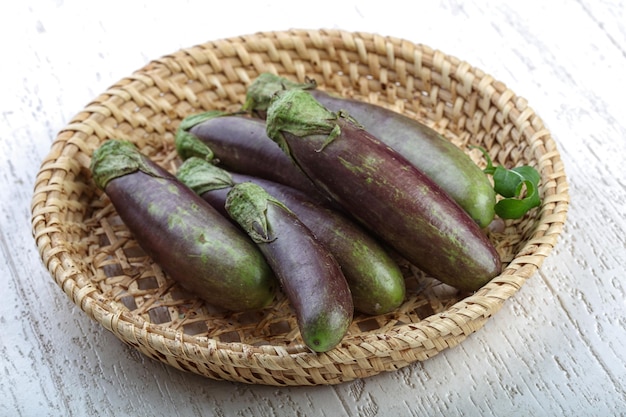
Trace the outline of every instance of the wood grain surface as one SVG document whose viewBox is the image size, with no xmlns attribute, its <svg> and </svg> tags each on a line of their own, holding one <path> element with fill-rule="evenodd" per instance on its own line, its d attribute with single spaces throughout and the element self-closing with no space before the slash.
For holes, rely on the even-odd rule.
<svg viewBox="0 0 626 417">
<path fill-rule="evenodd" d="M 296 7 L 293 2 L 115 1 L 99 2 L 25 0 L 0 5 L 0 87 L 0 416 L 410 416 L 622 416 L 626 415 L 626 280 L 626 175 L 622 166 L 626 149 L 626 5 L 618 1 L 524 1 L 354 2 L 320 1 Z M 397 371 L 336 386 L 276 388 L 215 381 L 182 372 L 142 356 L 86 316 L 56 285 L 41 261 L 31 234 L 30 206 L 35 176 L 57 132 L 98 93 L 149 61 L 175 50 L 211 40 L 259 31 L 291 28 L 333 28 L 380 33 L 428 45 L 464 60 L 492 75 L 528 101 L 550 130 L 561 151 L 570 185 L 571 207 L 563 236 L 538 273 L 478 332 L 461 344 L 428 360 Z"/>
</svg>

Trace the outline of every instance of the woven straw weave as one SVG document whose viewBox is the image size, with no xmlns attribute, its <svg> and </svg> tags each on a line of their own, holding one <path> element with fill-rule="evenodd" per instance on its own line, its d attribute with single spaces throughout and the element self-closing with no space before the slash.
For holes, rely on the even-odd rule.
<svg viewBox="0 0 626 417">
<path fill-rule="evenodd" d="M 399 39 L 337 30 L 293 30 L 255 34 L 215 41 L 187 48 L 153 61 L 96 97 L 59 133 L 37 176 L 32 203 L 32 231 L 43 262 L 56 282 L 77 306 L 124 342 L 148 356 L 175 367 L 211 378 L 256 384 L 287 385 L 335 384 L 398 369 L 457 345 L 478 329 L 535 273 L 554 246 L 564 224 L 569 203 L 567 182 L 560 156 L 551 135 L 526 101 L 486 74 L 464 62 L 436 50 Z M 248 84 L 266 70 L 300 81 L 312 76 L 321 88 L 383 105 L 423 121 L 466 150 L 470 144 L 485 146 L 496 163 L 506 166 L 533 165 L 541 174 L 540 192 L 543 204 L 517 221 L 506 221 L 501 228 L 489 233 L 504 263 L 503 273 L 474 294 L 462 294 L 429 278 L 400 259 L 407 283 L 407 300 L 396 312 L 376 317 L 357 315 L 343 342 L 328 353 L 314 354 L 302 344 L 290 305 L 281 293 L 270 307 L 254 313 L 229 313 L 210 306 L 178 287 L 141 251 L 103 193 L 96 189 L 88 169 L 92 152 L 106 139 L 121 138 L 133 141 L 144 153 L 173 172 L 180 163 L 173 147 L 174 133 L 180 121 L 188 115 L 212 109 L 239 110 Z M 485 163 L 477 150 L 469 153 L 479 165 Z"/>
</svg>

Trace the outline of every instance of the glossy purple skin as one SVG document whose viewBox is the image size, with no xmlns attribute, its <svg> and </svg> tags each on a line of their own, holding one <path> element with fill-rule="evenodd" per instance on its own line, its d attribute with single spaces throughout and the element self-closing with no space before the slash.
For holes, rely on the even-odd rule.
<svg viewBox="0 0 626 417">
<path fill-rule="evenodd" d="M 258 249 L 246 235 L 202 199 L 173 176 L 156 165 L 149 162 L 161 178 L 138 171 L 112 179 L 106 184 L 105 191 L 119 215 L 144 251 L 173 279 L 183 287 L 216 306 L 235 311 L 253 310 L 267 306 L 273 300 L 276 280 Z"/>
<path fill-rule="evenodd" d="M 430 179 L 399 154 L 347 119 L 339 118 L 337 122 L 341 129 L 341 134 L 328 144 L 328 135 L 313 135 L 298 137 L 286 131 L 282 132 L 292 158 L 311 180 L 330 197 L 408 260 L 433 277 L 461 290 L 474 291 L 500 273 L 501 265 L 499 257 L 494 247 L 480 228 L 459 205 L 446 194 Z"/>
<path fill-rule="evenodd" d="M 266 212 L 270 241 L 257 244 L 278 278 L 282 288 L 294 309 L 301 334 L 306 345 L 316 352 L 324 352 L 333 348 L 343 339 L 352 320 L 354 307 L 350 289 L 338 263 L 329 251 L 294 214 L 277 205 L 269 203 Z"/>
<path fill-rule="evenodd" d="M 264 74 L 255 81 L 249 91 L 249 107 L 252 113 L 262 119 L 266 118 L 272 89 L 291 89 L 307 91 L 311 96 L 330 111 L 347 113 L 368 131 L 388 146 L 394 149 L 428 176 L 456 201 L 483 228 L 488 227 L 495 215 L 496 194 L 490 181 L 480 167 L 462 150 L 429 127 L 403 114 L 372 103 L 341 96 L 315 88 L 315 84 L 298 84 L 292 85 L 290 81 L 285 79 L 283 84 L 278 78 Z"/>
<path fill-rule="evenodd" d="M 358 224 L 332 208 L 322 200 L 316 199 L 290 187 L 263 179 L 235 173 L 231 173 L 234 183 L 252 182 L 261 186 L 271 195 L 289 207 L 298 217 L 333 254 L 341 266 L 352 292 L 355 309 L 361 312 L 374 315 L 386 313 L 398 307 L 404 300 L 405 292 L 404 279 L 398 267 L 374 238 Z M 224 207 L 230 186 L 201 193 L 201 197 L 226 216 L 229 216 Z"/>
<path fill-rule="evenodd" d="M 314 186 L 271 139 L 266 135 L 265 121 L 242 116 L 230 115 L 211 118 L 199 123 L 188 131 L 210 147 L 219 161 L 219 165 L 230 171 L 266 179 L 293 187 L 313 195 L 319 195 L 319 191 Z"/>
<path fill-rule="evenodd" d="M 334 95 L 318 89 L 314 89 L 309 91 L 320 103 L 330 110 L 335 111 L 343 110 L 360 123 L 370 133 L 395 150 L 428 176 L 468 212 L 481 228 L 487 227 L 494 218 L 495 192 L 487 176 L 465 153 L 434 130 L 419 122 L 389 109 L 366 102 Z"/>
</svg>

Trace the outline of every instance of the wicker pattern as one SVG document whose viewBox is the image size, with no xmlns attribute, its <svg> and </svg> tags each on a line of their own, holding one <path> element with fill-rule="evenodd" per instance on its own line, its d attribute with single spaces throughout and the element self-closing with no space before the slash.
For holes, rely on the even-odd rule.
<svg viewBox="0 0 626 417">
<path fill-rule="evenodd" d="M 117 83 L 92 101 L 58 134 L 38 173 L 32 203 L 32 230 L 40 255 L 55 281 L 77 306 L 123 341 L 148 356 L 175 367 L 215 379 L 270 385 L 301 385 L 334 384 L 398 369 L 457 345 L 482 326 L 534 274 L 551 251 L 564 225 L 569 202 L 567 181 L 557 147 L 543 123 L 524 100 L 495 79 L 464 62 L 433 49 L 394 38 L 335 30 L 295 30 L 280 32 L 259 33 L 197 45 L 157 59 Z M 387 106 L 428 123 L 460 147 L 475 143 L 486 148 L 495 162 L 509 167 L 529 163 L 541 172 L 541 207 L 489 234 L 504 262 L 503 273 L 474 294 L 461 294 L 427 277 L 400 259 L 407 279 L 407 300 L 396 312 L 376 317 L 356 315 L 348 334 L 338 347 L 324 354 L 312 353 L 302 344 L 289 303 L 280 295 L 271 307 L 255 313 L 227 313 L 207 305 L 178 287 L 140 250 L 104 195 L 93 185 L 88 168 L 92 151 L 108 138 L 131 139 L 150 157 L 172 171 L 180 164 L 173 147 L 173 135 L 181 119 L 190 114 L 213 109 L 238 110 L 248 84 L 262 71 L 270 71 L 302 82 L 306 76 L 315 78 L 321 88 Z M 469 154 L 482 164 L 478 150 Z"/>
</svg>

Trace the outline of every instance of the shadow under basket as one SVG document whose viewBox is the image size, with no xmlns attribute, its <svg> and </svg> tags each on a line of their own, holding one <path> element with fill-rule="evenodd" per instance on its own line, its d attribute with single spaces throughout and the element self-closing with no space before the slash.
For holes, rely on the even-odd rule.
<svg viewBox="0 0 626 417">
<path fill-rule="evenodd" d="M 32 203 L 32 230 L 41 258 L 55 281 L 81 310 L 129 345 L 148 356 L 169 365 L 213 379 L 281 386 L 335 384 L 398 369 L 428 358 L 458 344 L 480 328 L 535 273 L 552 250 L 566 220 L 569 201 L 567 181 L 559 152 L 547 128 L 525 101 L 495 79 L 463 61 L 423 45 L 380 35 L 332 30 L 293 30 L 253 34 L 215 41 L 183 49 L 153 61 L 107 89 L 84 108 L 57 136 L 37 175 Z M 302 83 L 307 77 L 315 79 L 320 89 L 379 104 L 420 120 L 463 149 L 480 165 L 484 166 L 483 156 L 469 145 L 478 145 L 486 149 L 495 163 L 508 167 L 533 165 L 541 175 L 540 194 L 543 203 L 520 219 L 503 221 L 501 227 L 488 232 L 503 262 L 502 273 L 475 293 L 465 295 L 427 276 L 406 262 L 400 262 L 408 284 L 405 302 L 394 312 L 378 316 L 356 315 L 343 342 L 327 353 L 313 353 L 302 342 L 291 306 L 281 293 L 270 307 L 256 312 L 232 313 L 215 308 L 181 289 L 140 249 L 106 197 L 93 183 L 89 169 L 92 152 L 104 141 L 112 138 L 129 139 L 157 163 L 173 172 L 180 163 L 174 148 L 174 134 L 181 120 L 189 115 L 213 109 L 239 111 L 248 85 L 262 72 L 272 72 Z"/>
</svg>

